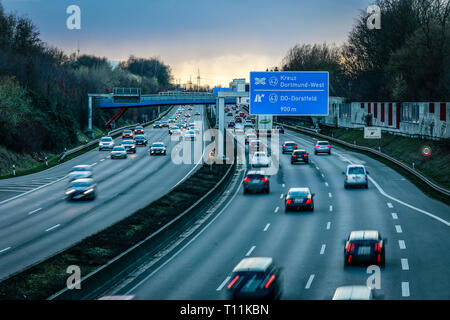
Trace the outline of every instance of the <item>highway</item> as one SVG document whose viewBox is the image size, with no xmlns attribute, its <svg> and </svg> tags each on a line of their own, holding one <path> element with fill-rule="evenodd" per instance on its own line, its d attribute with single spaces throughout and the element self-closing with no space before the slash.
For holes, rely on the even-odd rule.
<svg viewBox="0 0 450 320">
<path fill-rule="evenodd" d="M 99 151 L 95 149 L 64 163 L 39 173 L 0 181 L 0 280 L 26 267 L 36 263 L 105 228 L 124 218 L 169 192 L 175 186 L 194 172 L 198 165 L 201 155 L 193 155 L 189 164 L 176 164 L 171 159 L 171 151 L 178 142 L 172 141 L 167 128 L 154 128 L 150 126 L 144 129 L 149 143 L 147 147 L 137 146 L 137 153 L 128 155 L 127 159 L 109 159 L 109 151 Z M 98 189 L 98 197 L 93 201 L 69 202 L 65 200 L 65 192 L 68 182 L 67 175 L 72 167 L 79 164 L 90 164 L 93 168 L 93 173 Z M 161 141 L 167 145 L 167 156 L 150 156 L 148 150 L 152 142 Z M 202 121 L 207 126 L 203 106 L 193 106 L 193 111 L 185 111 L 192 114 L 191 122 Z M 166 120 L 176 112 L 176 107 L 162 120 Z M 114 140 L 119 144 L 122 139 L 120 137 Z M 200 112 L 200 116 L 193 116 L 196 111 Z"/>
<path fill-rule="evenodd" d="M 448 267 L 450 260 L 450 213 L 449 206 L 430 198 L 398 173 L 381 163 L 366 156 L 333 146 L 331 155 L 314 155 L 313 148 L 315 139 L 287 129 L 285 134 L 280 134 L 280 141 L 293 140 L 310 153 L 311 163 L 290 165 L 290 155 L 280 154 L 280 165 L 278 173 L 270 178 L 270 194 L 243 194 L 242 184 L 230 191 L 231 197 L 200 230 L 188 238 L 156 265 L 149 268 L 132 282 L 110 290 L 107 294 L 134 294 L 136 299 L 193 299 L 225 299 L 226 286 L 230 280 L 229 274 L 243 257 L 272 256 L 276 263 L 283 268 L 283 299 L 331 299 L 336 288 L 345 285 L 365 285 L 369 275 L 365 266 L 354 266 L 344 269 L 344 241 L 352 230 L 371 229 L 378 230 L 383 238 L 387 238 L 386 251 L 386 266 L 381 269 L 381 297 L 385 299 L 450 299 L 450 274 Z M 315 212 L 284 212 L 284 196 L 290 187 L 310 187 L 315 194 Z M 344 177 L 342 173 L 349 163 L 364 164 L 370 173 L 368 189 L 343 189 Z"/>
</svg>

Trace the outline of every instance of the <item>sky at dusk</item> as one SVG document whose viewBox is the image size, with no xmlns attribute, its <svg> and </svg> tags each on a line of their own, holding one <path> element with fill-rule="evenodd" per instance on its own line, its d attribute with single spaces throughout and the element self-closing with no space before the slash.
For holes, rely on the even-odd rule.
<svg viewBox="0 0 450 320">
<path fill-rule="evenodd" d="M 249 78 L 249 71 L 263 71 L 268 67 L 280 66 L 282 59 L 295 44 L 334 43 L 338 45 L 345 41 L 361 10 L 365 10 L 373 1 L 363 0 L 169 0 L 0 0 L 7 12 L 13 12 L 31 19 L 39 30 L 41 39 L 50 45 L 60 48 L 68 54 L 76 51 L 79 41 L 81 54 L 93 54 L 106 57 L 111 60 L 126 60 L 130 54 L 140 57 L 158 57 L 172 68 L 172 72 L 175 80 L 184 83 L 192 76 L 193 81 L 199 68 L 202 84 L 227 86 L 233 78 Z M 81 30 L 69 30 L 66 26 L 66 21 L 69 16 L 65 11 L 69 5 L 78 5 L 81 10 Z"/>
</svg>

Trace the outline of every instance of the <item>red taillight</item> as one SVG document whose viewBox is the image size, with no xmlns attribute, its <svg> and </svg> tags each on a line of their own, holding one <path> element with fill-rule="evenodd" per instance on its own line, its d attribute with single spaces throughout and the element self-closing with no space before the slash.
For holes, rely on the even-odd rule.
<svg viewBox="0 0 450 320">
<path fill-rule="evenodd" d="M 246 183 L 250 182 L 251 179 L 250 178 L 246 178 L 244 181 L 244 183 Z"/>
<path fill-rule="evenodd" d="M 308 155 L 306 154 L 302 155 L 305 157 L 308 157 Z"/>
<path fill-rule="evenodd" d="M 326 147 L 331 148 L 331 146 L 329 145 Z"/>
<path fill-rule="evenodd" d="M 286 204 L 288 205 L 292 203 L 292 199 L 288 199 L 287 201 L 286 199 Z"/>
<path fill-rule="evenodd" d="M 265 183 L 266 182 L 269 180 L 267 178 L 263 178 L 261 181 Z"/>
<path fill-rule="evenodd" d="M 292 157 L 296 158 L 297 156 L 296 155 L 292 155 Z"/>
<path fill-rule="evenodd" d="M 265 286 L 263 287 L 267 289 L 274 280 L 275 279 L 275 275 L 271 275 L 269 279 L 265 285 Z"/>
<path fill-rule="evenodd" d="M 317 148 L 319 148 L 319 145 L 314 146 Z"/>
<path fill-rule="evenodd" d="M 349 252 L 354 250 L 354 244 L 348 244 L 346 248 L 346 251 Z"/>
<path fill-rule="evenodd" d="M 374 250 L 380 252 L 381 250 L 381 245 L 382 247 L 381 243 L 375 243 L 374 248 Z"/>
<path fill-rule="evenodd" d="M 306 200 L 306 204 L 310 204 L 311 202 L 311 198 L 309 198 Z"/>
<path fill-rule="evenodd" d="M 239 275 L 236 275 L 238 276 L 234 276 L 236 277 L 229 283 L 227 287 L 229 288 L 227 289 L 231 289 L 237 281 L 239 279 Z"/>
<path fill-rule="evenodd" d="M 379 254 L 378 253 L 377 262 L 380 262 L 380 259 L 381 255 Z"/>
<path fill-rule="evenodd" d="M 295 145 L 294 148 L 297 149 L 297 145 Z"/>
<path fill-rule="evenodd" d="M 365 176 L 365 180 L 367 180 L 368 179 L 366 174 Z"/>
<path fill-rule="evenodd" d="M 349 255 L 348 259 L 348 263 L 352 262 L 351 261 L 351 259 L 352 255 Z"/>
</svg>

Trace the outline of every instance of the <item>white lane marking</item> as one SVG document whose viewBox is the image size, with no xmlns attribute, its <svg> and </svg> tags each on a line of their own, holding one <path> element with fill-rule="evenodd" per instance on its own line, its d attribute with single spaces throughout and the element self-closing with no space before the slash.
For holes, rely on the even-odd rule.
<svg viewBox="0 0 450 320">
<path fill-rule="evenodd" d="M 91 164 L 91 166 L 94 166 L 98 164 L 96 161 L 95 163 Z"/>
<path fill-rule="evenodd" d="M 404 240 L 400 240 L 398 241 L 399 245 L 399 248 L 402 249 L 406 249 L 405 241 Z"/>
<path fill-rule="evenodd" d="M 285 184 L 282 184 L 283 189 L 285 186 Z"/>
<path fill-rule="evenodd" d="M 325 186 L 328 187 L 330 185 L 326 182 L 325 181 Z"/>
<path fill-rule="evenodd" d="M 284 198 L 283 197 L 283 192 L 280 196 L 280 199 Z"/>
<path fill-rule="evenodd" d="M 305 289 L 309 289 L 315 276 L 313 273 L 311 276 L 310 274 L 310 276 L 305 287 Z"/>
<path fill-rule="evenodd" d="M 409 204 L 395 198 L 387 194 L 373 179 L 369 176 L 368 175 L 369 180 L 374 184 L 381 194 L 390 199 L 410 208 L 426 215 L 450 227 L 450 222 L 447 221 L 424 210 L 415 207 Z"/>
<path fill-rule="evenodd" d="M 395 225 L 396 232 L 398 233 L 402 233 L 402 229 L 400 225 Z"/>
<path fill-rule="evenodd" d="M 325 178 L 324 174 L 322 172 L 321 176 L 324 178 Z"/>
<path fill-rule="evenodd" d="M 252 246 L 248 252 L 247 252 L 245 256 L 249 256 L 253 251 L 256 247 L 257 246 Z"/>
<path fill-rule="evenodd" d="M 327 223 L 326 229 L 329 230 L 331 225 L 331 222 L 330 221 L 328 222 Z"/>
<path fill-rule="evenodd" d="M 389 208 L 393 208 L 393 207 L 392 203 L 388 202 L 387 205 Z"/>
<path fill-rule="evenodd" d="M 219 286 L 216 290 L 217 291 L 223 290 L 222 289 L 231 278 L 232 277 L 228 276 L 226 278 Z"/>
<path fill-rule="evenodd" d="M 36 209 L 32 211 L 29 212 L 28 215 L 31 215 L 43 209 L 41 208 L 37 208 L 39 209 Z"/>
<path fill-rule="evenodd" d="M 328 193 L 330 199 L 331 197 L 332 199 L 332 193 Z"/>
<path fill-rule="evenodd" d="M 333 211 L 333 206 L 331 205 L 330 204 L 329 209 L 330 212 Z"/>
<path fill-rule="evenodd" d="M 401 259 L 402 270 L 409 270 L 409 268 L 408 259 L 404 258 Z"/>
<path fill-rule="evenodd" d="M 277 206 L 274 211 L 276 214 L 279 210 L 279 207 Z"/>
<path fill-rule="evenodd" d="M 323 255 L 325 251 L 326 245 L 324 244 L 322 244 L 320 252 L 320 255 Z"/>
<path fill-rule="evenodd" d="M 102 162 L 106 159 L 104 158 L 105 159 L 100 159 L 100 162 Z"/>
<path fill-rule="evenodd" d="M 319 170 L 320 170 L 320 168 L 316 166 L 316 169 Z"/>
<path fill-rule="evenodd" d="M 2 253 L 12 248 L 10 247 L 6 247 L 8 248 L 5 248 L 1 250 L 0 249 L 0 253 Z"/>
<path fill-rule="evenodd" d="M 265 227 L 263 231 L 267 231 L 270 225 L 270 223 L 268 223 Z"/>
<path fill-rule="evenodd" d="M 45 230 L 47 232 L 52 230 L 60 226 L 60 224 L 56 224 L 58 225 L 55 225 Z"/>
<path fill-rule="evenodd" d="M 396 219 L 397 221 L 398 217 L 397 213 L 392 213 L 392 217 L 395 221 Z"/>
<path fill-rule="evenodd" d="M 402 292 L 402 296 L 405 297 L 409 297 L 410 295 L 409 282 L 402 282 L 401 284 Z"/>
</svg>

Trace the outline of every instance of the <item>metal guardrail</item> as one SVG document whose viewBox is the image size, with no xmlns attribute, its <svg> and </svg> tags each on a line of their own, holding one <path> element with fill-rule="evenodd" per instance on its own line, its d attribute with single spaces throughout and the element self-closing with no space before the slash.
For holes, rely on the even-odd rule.
<svg viewBox="0 0 450 320">
<path fill-rule="evenodd" d="M 434 190 L 446 196 L 450 196 L 450 190 L 444 188 L 439 185 L 416 170 L 410 167 L 404 163 L 386 154 L 371 148 L 362 146 L 355 145 L 342 140 L 318 133 L 315 129 L 311 129 L 288 125 L 281 123 L 275 122 L 275 123 L 296 131 L 305 132 L 321 138 L 323 138 L 354 149 L 371 153 L 381 157 L 399 166 L 407 171 L 412 174 Z"/>
<path fill-rule="evenodd" d="M 163 117 L 168 114 L 173 107 L 171 107 L 166 111 L 164 112 L 157 118 L 148 122 L 139 124 L 135 124 L 118 128 L 108 132 L 108 136 L 114 137 L 118 134 L 123 130 L 133 128 L 138 125 L 144 126 L 148 126 L 154 122 L 159 120 Z M 95 139 L 85 144 L 66 151 L 61 154 L 59 159 L 58 162 L 60 162 L 64 160 L 64 158 L 72 154 L 76 153 L 80 151 L 88 148 L 98 143 L 100 139 Z"/>
</svg>

